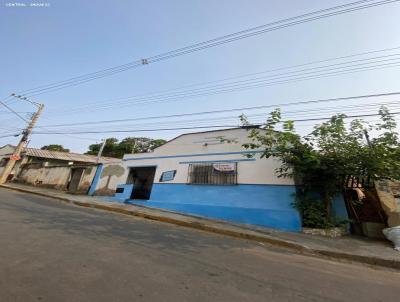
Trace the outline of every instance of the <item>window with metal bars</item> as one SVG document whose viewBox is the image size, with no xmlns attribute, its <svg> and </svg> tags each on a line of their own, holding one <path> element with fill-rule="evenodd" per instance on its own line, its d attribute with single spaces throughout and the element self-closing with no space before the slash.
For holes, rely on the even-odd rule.
<svg viewBox="0 0 400 302">
<path fill-rule="evenodd" d="M 237 163 L 230 163 L 226 164 L 216 163 L 209 163 L 205 164 L 189 164 L 188 183 L 191 184 L 197 184 L 220 185 L 233 185 L 237 184 Z"/>
</svg>

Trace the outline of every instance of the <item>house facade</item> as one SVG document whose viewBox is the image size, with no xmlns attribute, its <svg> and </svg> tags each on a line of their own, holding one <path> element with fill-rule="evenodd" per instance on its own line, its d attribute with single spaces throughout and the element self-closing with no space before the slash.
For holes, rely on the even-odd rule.
<svg viewBox="0 0 400 302">
<path fill-rule="evenodd" d="M 249 142 L 248 130 L 243 128 L 230 129 L 184 134 L 155 149 L 153 153 L 129 154 L 124 156 L 121 164 L 105 164 L 95 179 L 96 184 L 92 194 L 104 192 L 115 192 L 114 199 L 120 201 L 224 220 L 276 228 L 289 231 L 301 231 L 301 224 L 299 214 L 292 206 L 293 199 L 296 189 L 293 179 L 277 177 L 274 170 L 280 166 L 279 160 L 260 158 L 261 150 L 245 150 L 242 145 Z M 118 171 L 118 176 L 113 172 Z"/>
<path fill-rule="evenodd" d="M 103 163 L 120 162 L 118 159 L 102 157 L 98 160 L 96 156 L 86 155 L 74 153 L 53 151 L 30 148 L 25 148 L 21 155 L 21 159 L 17 161 L 15 166 L 8 180 L 35 186 L 40 186 L 67 191 L 74 193 L 86 194 L 89 190 L 98 169 Z M 6 153 L 3 157 L 2 163 L 6 163 L 15 150 L 14 146 L 7 145 L 0 149 Z"/>
<path fill-rule="evenodd" d="M 13 154 L 16 147 L 12 145 L 8 144 L 1 147 L 0 148 L 0 176 L 9 160 L 9 157 Z M 15 168 L 11 173 L 11 175 L 13 175 L 15 170 Z"/>
</svg>

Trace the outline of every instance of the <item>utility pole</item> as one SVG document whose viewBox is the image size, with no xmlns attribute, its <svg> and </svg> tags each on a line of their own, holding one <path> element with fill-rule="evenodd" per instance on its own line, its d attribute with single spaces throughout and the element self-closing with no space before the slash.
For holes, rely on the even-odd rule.
<svg viewBox="0 0 400 302">
<path fill-rule="evenodd" d="M 371 147 L 371 143 L 369 135 L 367 130 L 365 128 L 364 130 L 364 134 L 368 145 L 370 149 Z"/>
<path fill-rule="evenodd" d="M 44 104 L 38 104 L 20 96 L 12 95 L 12 96 L 25 100 L 35 105 L 38 109 L 33 115 L 29 123 L 27 128 L 22 132 L 22 137 L 16 148 L 10 158 L 8 162 L 4 168 L 3 172 L 0 177 L 0 185 L 7 181 L 8 177 L 15 165 L 16 161 L 20 159 L 20 155 L 23 150 L 34 127 L 38 119 L 44 108 Z"/>
<path fill-rule="evenodd" d="M 102 140 L 102 144 L 97 155 L 97 158 L 96 163 L 99 163 L 99 161 L 103 152 L 105 145 L 107 141 L 107 139 L 103 139 L 105 140 Z"/>
</svg>

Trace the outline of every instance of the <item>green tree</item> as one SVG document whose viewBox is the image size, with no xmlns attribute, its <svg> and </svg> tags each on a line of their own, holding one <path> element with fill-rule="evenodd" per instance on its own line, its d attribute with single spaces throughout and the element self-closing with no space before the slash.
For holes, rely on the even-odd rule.
<svg viewBox="0 0 400 302">
<path fill-rule="evenodd" d="M 382 107 L 379 112 L 382 122 L 375 124 L 371 124 L 358 120 L 353 120 L 347 128 L 345 122 L 346 115 L 340 114 L 331 117 L 328 121 L 316 126 L 310 134 L 303 136 L 296 134 L 293 121 L 282 121 L 279 108 L 272 112 L 261 129 L 251 129 L 249 135 L 251 142 L 243 146 L 248 149 L 261 149 L 263 158 L 275 157 L 281 160 L 282 164 L 276 171 L 278 177 L 294 177 L 297 182 L 301 184 L 302 189 L 297 196 L 298 200 L 297 204 L 301 209 L 310 199 L 311 194 L 316 193 L 322 202 L 324 211 L 320 216 L 324 218 L 327 225 L 331 223 L 331 205 L 333 197 L 342 191 L 346 180 L 346 176 L 355 177 L 364 177 L 368 175 L 374 179 L 387 178 L 400 179 L 400 143 L 395 121 L 387 108 Z M 242 115 L 241 119 L 244 125 L 248 124 L 246 117 Z M 374 138 L 370 139 L 368 133 L 374 133 Z M 314 213 L 321 207 L 313 206 Z"/>
<path fill-rule="evenodd" d="M 115 156 L 115 151 L 118 145 L 118 139 L 114 138 L 108 138 L 106 141 L 106 143 L 102 153 L 102 156 L 111 157 L 117 157 L 119 156 Z M 88 147 L 89 151 L 84 154 L 93 155 L 97 155 L 100 149 L 102 144 L 100 143 L 98 144 L 92 144 Z"/>
<path fill-rule="evenodd" d="M 103 151 L 103 156 L 122 158 L 124 154 L 141 153 L 151 152 L 156 148 L 164 144 L 166 141 L 162 139 L 154 139 L 143 137 L 127 137 L 119 142 L 116 138 L 108 138 Z M 89 151 L 85 154 L 97 155 L 99 150 L 100 150 L 101 144 L 93 144 L 89 146 Z"/>
<path fill-rule="evenodd" d="M 66 148 L 65 149 L 62 145 L 56 144 L 51 144 L 43 146 L 42 145 L 41 150 L 57 151 L 62 152 L 70 152 L 70 150 Z"/>
</svg>

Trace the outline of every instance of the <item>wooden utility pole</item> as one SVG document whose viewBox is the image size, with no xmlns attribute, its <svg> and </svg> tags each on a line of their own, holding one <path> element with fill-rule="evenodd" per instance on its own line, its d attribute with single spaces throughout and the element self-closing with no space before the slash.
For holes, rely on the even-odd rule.
<svg viewBox="0 0 400 302">
<path fill-rule="evenodd" d="M 37 104 L 38 108 L 37 112 L 33 115 L 31 119 L 27 128 L 23 131 L 21 139 L 13 153 L 10 157 L 9 161 L 8 162 L 4 168 L 2 175 L 0 177 L 0 184 L 2 184 L 6 182 L 11 172 L 15 165 L 16 161 L 20 159 L 20 155 L 27 143 L 29 137 L 38 119 L 44 108 L 44 104 Z"/>
<path fill-rule="evenodd" d="M 105 146 L 107 141 L 107 139 L 105 139 L 103 140 L 97 155 L 96 163 L 99 163 L 101 157 Z"/>
<path fill-rule="evenodd" d="M 364 128 L 364 133 L 367 143 L 370 149 L 372 147 L 368 131 L 365 129 Z"/>
</svg>

